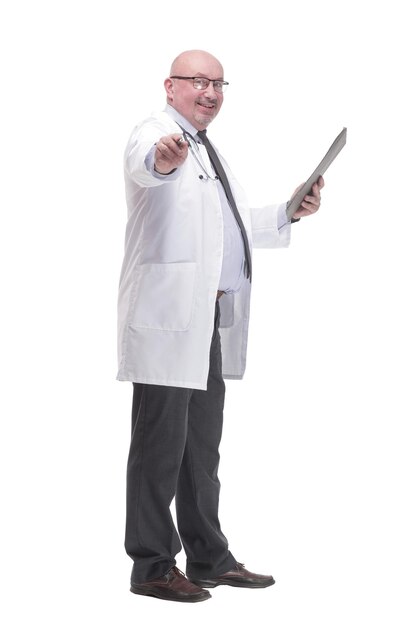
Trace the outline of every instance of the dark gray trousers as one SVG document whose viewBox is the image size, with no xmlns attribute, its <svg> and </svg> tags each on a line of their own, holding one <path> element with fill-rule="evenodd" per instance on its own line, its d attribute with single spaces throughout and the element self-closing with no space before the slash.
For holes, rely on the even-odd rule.
<svg viewBox="0 0 417 626">
<path fill-rule="evenodd" d="M 187 558 L 187 576 L 199 578 L 214 576 L 224 573 L 237 564 L 229 550 L 227 541 L 221 530 L 218 515 L 220 483 L 218 479 L 219 447 L 222 431 L 225 386 L 222 376 L 220 336 L 218 330 L 220 318 L 219 305 L 217 301 L 211 349 L 207 391 L 164 386 L 133 383 L 132 430 L 127 472 L 127 508 L 125 549 L 133 561 L 132 581 L 138 583 L 155 579 L 165 574 L 175 563 L 175 555 L 184 547 Z M 175 496 L 178 533 L 170 512 L 170 504 Z"/>
</svg>

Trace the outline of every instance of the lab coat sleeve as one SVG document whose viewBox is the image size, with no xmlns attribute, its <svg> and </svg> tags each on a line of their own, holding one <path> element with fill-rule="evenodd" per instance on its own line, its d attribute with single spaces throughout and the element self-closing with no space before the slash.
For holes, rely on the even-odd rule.
<svg viewBox="0 0 417 626">
<path fill-rule="evenodd" d="M 133 130 L 125 151 L 124 158 L 124 167 L 126 175 L 137 184 L 142 187 L 154 187 L 165 184 L 168 184 L 177 178 L 178 174 L 173 176 L 155 176 L 151 168 L 149 168 L 149 159 L 148 155 L 152 154 L 152 150 L 157 141 L 163 136 L 167 135 L 175 131 L 176 129 L 166 128 L 161 124 L 145 122 Z"/>
<path fill-rule="evenodd" d="M 287 221 L 285 212 L 286 210 L 286 203 L 279 205 L 271 205 L 259 208 L 251 208 L 251 214 L 252 236 L 252 244 L 254 248 L 269 248 L 288 247 L 290 243 L 291 229 L 291 224 Z"/>
</svg>

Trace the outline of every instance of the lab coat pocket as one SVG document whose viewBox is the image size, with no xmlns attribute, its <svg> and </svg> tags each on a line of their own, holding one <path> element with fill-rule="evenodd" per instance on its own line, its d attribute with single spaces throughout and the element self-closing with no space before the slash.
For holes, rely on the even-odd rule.
<svg viewBox="0 0 417 626">
<path fill-rule="evenodd" d="M 138 267 L 136 296 L 133 308 L 131 326 L 133 327 L 172 331 L 183 331 L 188 329 L 191 322 L 194 300 L 195 277 L 196 271 L 196 262 L 183 262 L 181 263 L 145 264 Z"/>
</svg>

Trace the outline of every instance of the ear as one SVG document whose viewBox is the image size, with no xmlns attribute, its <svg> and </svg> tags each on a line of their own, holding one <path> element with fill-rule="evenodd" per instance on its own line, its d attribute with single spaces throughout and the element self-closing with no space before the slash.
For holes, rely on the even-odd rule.
<svg viewBox="0 0 417 626">
<path fill-rule="evenodd" d="M 172 101 L 173 99 L 173 88 L 174 84 L 172 79 L 170 78 L 166 78 L 164 82 L 164 86 L 166 91 L 168 101 Z"/>
</svg>

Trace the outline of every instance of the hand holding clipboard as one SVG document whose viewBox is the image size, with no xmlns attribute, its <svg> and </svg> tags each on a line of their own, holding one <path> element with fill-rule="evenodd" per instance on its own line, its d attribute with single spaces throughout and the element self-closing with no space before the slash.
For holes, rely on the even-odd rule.
<svg viewBox="0 0 417 626">
<path fill-rule="evenodd" d="M 347 128 L 345 127 L 336 138 L 325 155 L 322 160 L 308 179 L 300 188 L 289 202 L 286 211 L 289 222 L 293 217 L 295 213 L 299 208 L 305 196 L 311 194 L 312 185 L 324 174 L 330 165 L 342 149 L 346 143 Z"/>
</svg>

